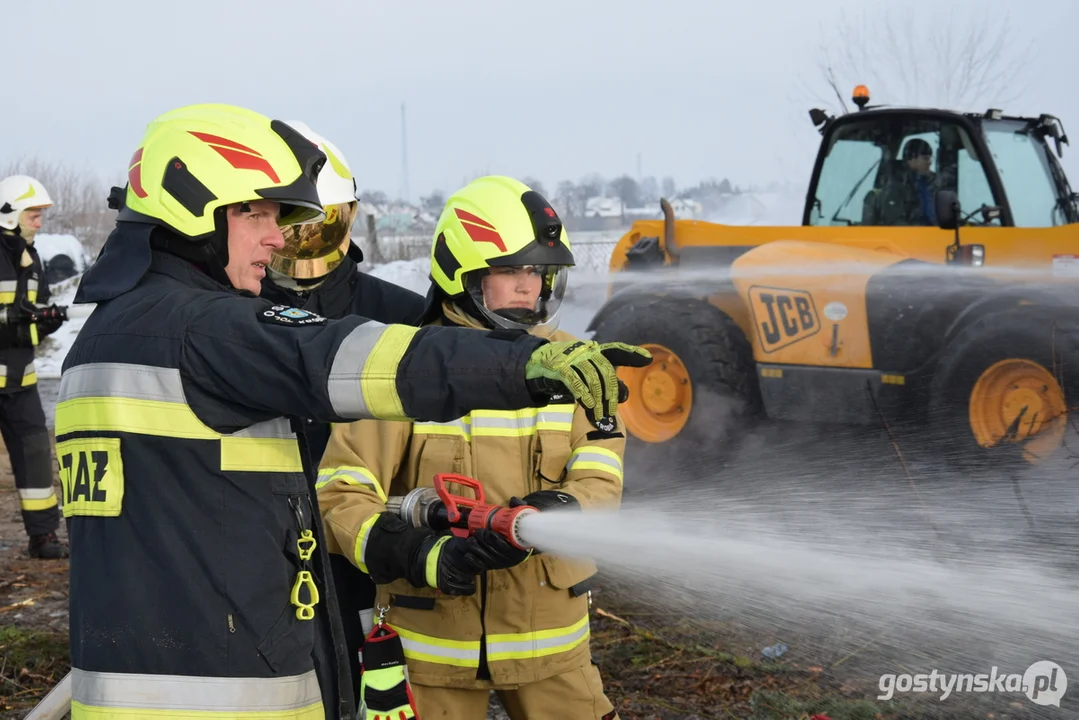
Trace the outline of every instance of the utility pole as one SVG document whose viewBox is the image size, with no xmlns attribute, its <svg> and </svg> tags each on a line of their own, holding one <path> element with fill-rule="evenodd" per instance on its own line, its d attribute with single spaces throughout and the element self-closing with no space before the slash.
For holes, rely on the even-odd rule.
<svg viewBox="0 0 1079 720">
<path fill-rule="evenodd" d="M 407 147 L 406 108 L 403 102 L 401 108 L 401 183 L 400 194 L 403 201 L 410 204 L 408 172 Z"/>
</svg>

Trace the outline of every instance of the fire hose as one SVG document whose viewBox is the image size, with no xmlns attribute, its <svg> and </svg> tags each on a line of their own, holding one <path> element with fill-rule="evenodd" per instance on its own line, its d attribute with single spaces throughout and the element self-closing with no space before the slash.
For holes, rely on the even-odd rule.
<svg viewBox="0 0 1079 720">
<path fill-rule="evenodd" d="M 454 536 L 467 537 L 481 529 L 488 529 L 500 535 L 516 547 L 523 550 L 532 549 L 521 539 L 520 526 L 523 518 L 538 512 L 534 506 L 522 505 L 512 508 L 487 503 L 483 486 L 475 479 L 453 473 L 443 473 L 434 475 L 434 486 L 417 488 L 402 496 L 392 496 L 387 499 L 386 508 L 414 527 L 424 527 L 440 532 L 450 531 Z M 59 720 L 71 710 L 71 678 L 69 672 L 23 720 Z M 450 492 L 446 483 L 452 483 L 472 490 L 476 497 L 472 498 Z"/>
</svg>

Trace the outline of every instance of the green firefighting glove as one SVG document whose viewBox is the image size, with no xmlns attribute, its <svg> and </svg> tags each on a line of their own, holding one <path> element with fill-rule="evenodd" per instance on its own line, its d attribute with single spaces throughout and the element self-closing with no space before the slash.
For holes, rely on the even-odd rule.
<svg viewBox="0 0 1079 720">
<path fill-rule="evenodd" d="M 643 367 L 651 363 L 651 354 L 643 348 L 616 342 L 602 344 L 591 341 L 555 341 L 543 345 L 534 352 L 526 365 L 526 379 L 533 394 L 553 400 L 568 391 L 585 409 L 589 419 L 597 428 L 609 432 L 614 430 L 617 405 L 628 397 L 625 387 L 616 376 L 615 366 Z"/>
</svg>

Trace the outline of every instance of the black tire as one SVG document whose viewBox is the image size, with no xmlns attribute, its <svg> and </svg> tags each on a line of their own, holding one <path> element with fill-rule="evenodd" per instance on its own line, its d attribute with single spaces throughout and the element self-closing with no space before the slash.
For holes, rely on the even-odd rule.
<svg viewBox="0 0 1079 720">
<path fill-rule="evenodd" d="M 1033 462 L 1025 457 L 1024 447 L 1017 443 L 1005 443 L 983 448 L 976 438 L 970 419 L 970 401 L 975 385 L 984 372 L 998 362 L 1010 359 L 1033 361 L 1053 375 L 1064 394 L 1064 407 L 1074 407 L 1079 401 L 1079 347 L 1075 325 L 1064 326 L 1047 315 L 1028 311 L 1012 310 L 976 319 L 950 342 L 941 355 L 931 384 L 928 405 L 928 436 L 923 446 L 947 466 L 962 470 L 1003 469 L 1030 466 Z M 1049 458 L 1042 452 L 1035 462 L 1041 462 Z"/>
<path fill-rule="evenodd" d="M 649 468 L 667 470 L 686 467 L 686 463 L 699 463 L 729 456 L 737 441 L 761 414 L 761 401 L 752 347 L 743 332 L 729 316 L 711 304 L 694 298 L 644 297 L 630 301 L 611 313 L 597 326 L 594 338 L 598 342 L 619 341 L 635 344 L 657 344 L 666 347 L 678 356 L 689 375 L 693 401 L 685 424 L 676 436 L 663 442 L 645 442 L 630 433 L 627 439 L 627 456 L 632 463 L 645 462 Z"/>
</svg>

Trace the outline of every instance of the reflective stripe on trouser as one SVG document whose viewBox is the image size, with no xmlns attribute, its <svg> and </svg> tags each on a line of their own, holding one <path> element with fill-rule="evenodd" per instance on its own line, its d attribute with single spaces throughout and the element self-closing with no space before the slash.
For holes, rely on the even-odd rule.
<svg viewBox="0 0 1079 720">
<path fill-rule="evenodd" d="M 590 636 L 589 617 L 586 615 L 574 624 L 566 627 L 522 633 L 487 635 L 487 660 L 492 663 L 504 660 L 517 660 L 547 657 L 570 651 L 587 642 Z M 479 667 L 480 642 L 450 640 L 418 633 L 395 626 L 402 639 L 406 658 L 440 664 L 462 667 Z"/>
<path fill-rule="evenodd" d="M 72 720 L 132 720 L 136 718 L 167 718 L 177 720 L 205 717 L 209 720 L 255 719 L 264 720 L 324 720 L 325 716 L 318 680 L 313 670 L 302 675 L 277 678 L 239 678 L 94 672 L 72 668 Z"/>
<path fill-rule="evenodd" d="M 8 373 L 8 368 L 5 364 L 0 364 L 0 388 L 5 388 L 10 386 L 27 387 L 36 384 L 37 380 L 36 371 L 36 366 L 32 361 L 24 367 L 22 377 L 16 381 L 9 382 Z"/>
<path fill-rule="evenodd" d="M 55 531 L 59 525 L 60 517 L 53 485 L 54 469 L 51 448 L 51 440 L 37 387 L 32 387 L 0 395 L 0 432 L 6 446 L 15 480 L 23 522 L 28 535 L 40 535 Z"/>
<path fill-rule="evenodd" d="M 167 437 L 218 441 L 220 445 L 220 470 L 227 471 L 272 472 L 302 472 L 303 468 L 297 441 L 288 420 L 282 417 L 256 424 L 233 434 L 221 434 L 204 425 L 186 403 L 179 369 L 120 363 L 91 363 L 71 368 L 63 373 L 57 404 L 55 435 L 60 436 L 79 431 L 104 431 L 133 433 Z"/>
</svg>

